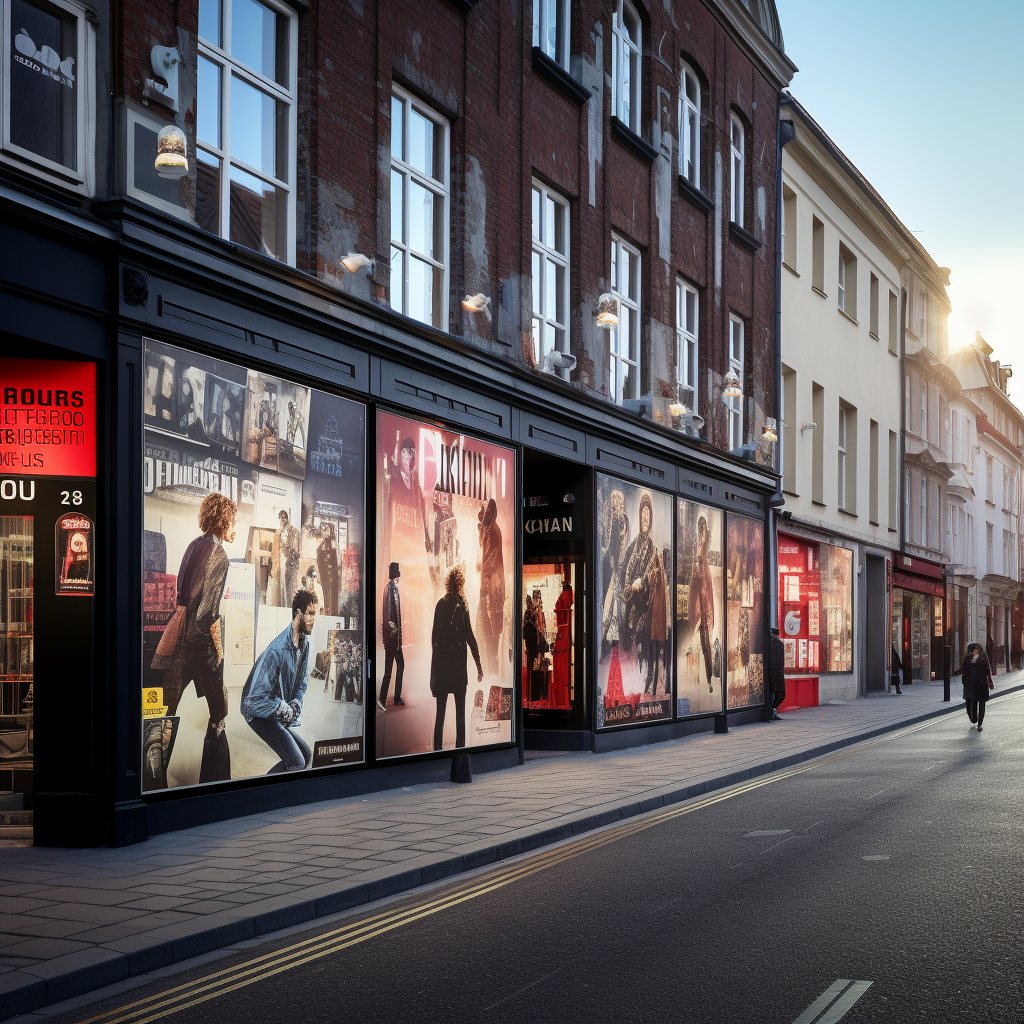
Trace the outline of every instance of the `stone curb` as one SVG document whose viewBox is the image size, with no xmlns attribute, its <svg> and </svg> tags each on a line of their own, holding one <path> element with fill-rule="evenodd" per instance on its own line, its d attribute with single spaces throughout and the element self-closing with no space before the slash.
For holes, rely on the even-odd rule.
<svg viewBox="0 0 1024 1024">
<path fill-rule="evenodd" d="M 962 710 L 963 700 L 952 700 L 950 704 L 869 730 L 662 793 L 611 804 L 567 817 L 559 824 L 534 832 L 519 830 L 497 840 L 466 845 L 458 855 L 424 856 L 395 867 L 366 873 L 352 886 L 327 881 L 296 894 L 277 896 L 207 916 L 201 921 L 181 922 L 25 967 L 0 977 L 0 1021 L 217 949 L 367 904 L 456 875 L 570 839 L 590 831 L 741 783 L 889 733 Z M 1023 683 L 995 692 L 993 699 L 1024 690 Z"/>
</svg>

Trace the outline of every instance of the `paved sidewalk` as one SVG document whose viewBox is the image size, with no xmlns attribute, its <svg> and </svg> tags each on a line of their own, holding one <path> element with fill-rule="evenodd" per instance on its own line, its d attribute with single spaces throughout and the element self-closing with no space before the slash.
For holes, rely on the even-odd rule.
<svg viewBox="0 0 1024 1024">
<path fill-rule="evenodd" d="M 471 785 L 432 784 L 286 809 L 163 835 L 129 848 L 73 850 L 11 846 L 0 850 L 0 1020 L 225 946 L 363 904 L 805 760 L 881 733 L 962 709 L 959 683 L 953 682 L 953 702 L 943 705 L 941 682 L 904 687 L 904 695 L 886 694 L 787 713 L 781 723 L 761 723 L 608 754 L 575 753 L 533 757 L 523 766 L 477 777 Z M 996 696 L 1024 688 L 1024 671 L 998 677 Z"/>
</svg>

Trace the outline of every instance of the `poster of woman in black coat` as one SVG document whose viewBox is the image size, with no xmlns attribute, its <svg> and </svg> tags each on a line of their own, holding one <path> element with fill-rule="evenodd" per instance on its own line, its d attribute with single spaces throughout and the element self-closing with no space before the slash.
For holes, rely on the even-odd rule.
<svg viewBox="0 0 1024 1024">
<path fill-rule="evenodd" d="M 432 651 L 430 677 L 430 687 L 437 704 L 433 741 L 433 750 L 442 750 L 445 719 L 449 694 L 455 698 L 456 726 L 456 749 L 466 745 L 466 696 L 468 687 L 467 646 L 471 652 L 477 668 L 477 682 L 483 682 L 483 670 L 477 641 L 473 631 L 464 595 L 465 576 L 461 568 L 453 568 L 445 580 L 446 594 L 436 603 L 432 632 Z"/>
<path fill-rule="evenodd" d="M 972 723 L 976 723 L 977 731 L 981 732 L 989 691 L 993 686 L 988 658 L 979 644 L 975 642 L 968 645 L 962 668 L 963 693 L 968 715 Z"/>
</svg>

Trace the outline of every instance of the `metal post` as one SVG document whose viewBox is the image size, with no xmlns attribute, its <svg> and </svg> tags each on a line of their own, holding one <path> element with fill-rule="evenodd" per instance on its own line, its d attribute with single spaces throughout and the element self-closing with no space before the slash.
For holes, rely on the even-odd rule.
<svg viewBox="0 0 1024 1024">
<path fill-rule="evenodd" d="M 944 643 L 943 650 L 943 702 L 950 702 L 951 698 L 950 690 L 951 688 L 951 672 L 952 650 L 951 645 Z"/>
</svg>

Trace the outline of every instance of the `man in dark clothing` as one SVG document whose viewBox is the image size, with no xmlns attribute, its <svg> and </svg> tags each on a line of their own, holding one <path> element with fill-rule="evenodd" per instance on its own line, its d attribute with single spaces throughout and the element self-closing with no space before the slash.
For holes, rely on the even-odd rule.
<svg viewBox="0 0 1024 1024">
<path fill-rule="evenodd" d="M 896 645 L 893 643 L 891 651 L 890 686 L 895 689 L 897 694 L 902 694 L 901 682 L 903 665 L 898 653 Z"/>
<path fill-rule="evenodd" d="M 785 657 L 785 650 L 783 642 L 779 637 L 778 627 L 771 627 L 770 635 L 768 640 L 769 648 L 769 684 L 772 703 L 770 720 L 781 720 L 776 709 L 784 702 L 786 692 L 784 671 Z"/>
<path fill-rule="evenodd" d="M 385 653 L 385 665 L 380 694 L 377 704 L 379 710 L 385 711 L 393 666 L 397 666 L 393 706 L 401 706 L 405 704 L 401 696 L 404 672 L 404 657 L 402 649 L 402 621 L 398 582 L 401 575 L 399 562 L 390 562 L 389 567 L 389 581 L 385 586 L 382 604 L 381 630 Z"/>
</svg>

